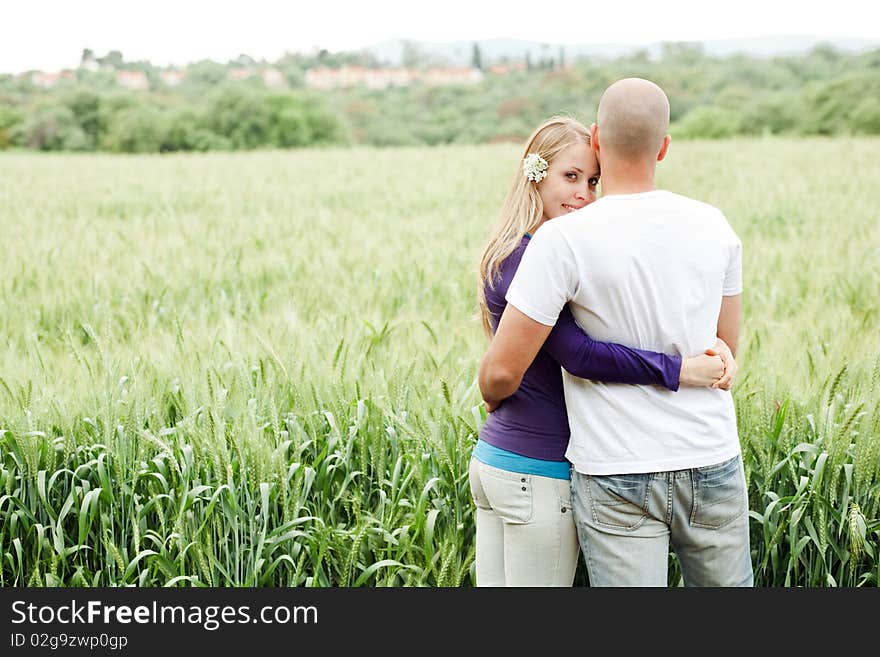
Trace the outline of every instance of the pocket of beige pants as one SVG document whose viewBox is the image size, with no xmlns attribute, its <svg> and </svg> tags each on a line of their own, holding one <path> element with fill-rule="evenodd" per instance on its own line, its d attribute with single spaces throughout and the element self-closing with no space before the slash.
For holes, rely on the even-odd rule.
<svg viewBox="0 0 880 657">
<path fill-rule="evenodd" d="M 491 510 L 491 506 L 482 487 L 480 468 L 481 462 L 472 456 L 469 465 L 469 482 L 472 498 L 476 507 L 482 510 Z"/>
<path fill-rule="evenodd" d="M 533 514 L 533 504 L 532 481 L 530 475 L 503 470 L 479 462 L 478 468 L 483 491 L 493 510 L 503 521 L 515 524 L 525 524 L 531 521 Z"/>
</svg>

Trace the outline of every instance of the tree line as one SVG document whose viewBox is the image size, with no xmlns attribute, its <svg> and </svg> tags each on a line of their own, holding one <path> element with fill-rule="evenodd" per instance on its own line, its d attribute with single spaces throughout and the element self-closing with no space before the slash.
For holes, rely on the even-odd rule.
<svg viewBox="0 0 880 657">
<path fill-rule="evenodd" d="M 479 84 L 459 86 L 413 85 L 383 89 L 351 88 L 320 92 L 304 88 L 305 71 L 311 66 L 378 65 L 366 56 L 322 53 L 310 58 L 290 54 L 272 65 L 282 70 L 288 89 L 268 89 L 258 77 L 236 82 L 227 80 L 228 67 L 257 67 L 261 64 L 244 56 L 226 65 L 204 61 L 187 67 L 187 77 L 178 88 L 158 84 L 158 70 L 147 62 L 125 62 L 118 52 L 103 58 L 101 71 L 77 71 L 75 78 L 45 89 L 33 85 L 27 77 L 0 76 L 0 148 L 18 147 L 41 150 L 135 152 L 197 151 L 363 144 L 382 146 L 522 141 L 543 118 L 561 111 L 591 122 L 601 92 L 614 80 L 631 75 L 656 80 L 667 92 L 672 102 L 672 134 L 677 138 L 725 138 L 740 135 L 839 135 L 880 134 L 880 50 L 851 55 L 822 45 L 805 54 L 770 58 L 743 56 L 713 57 L 694 44 L 666 43 L 659 58 L 643 52 L 608 60 L 582 58 L 549 68 L 532 66 L 502 75 L 487 74 Z M 144 70 L 151 82 L 148 91 L 121 91 L 109 70 Z M 472 59 L 482 65 L 480 53 L 475 48 Z"/>
</svg>

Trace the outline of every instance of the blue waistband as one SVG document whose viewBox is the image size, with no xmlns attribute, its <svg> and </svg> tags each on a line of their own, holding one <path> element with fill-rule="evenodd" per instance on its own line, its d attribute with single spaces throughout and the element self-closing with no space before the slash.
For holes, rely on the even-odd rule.
<svg viewBox="0 0 880 657">
<path fill-rule="evenodd" d="M 482 440 L 478 440 L 473 452 L 475 458 L 486 465 L 513 472 L 542 476 L 557 479 L 570 480 L 570 465 L 568 461 L 552 461 L 523 456 L 494 446 Z"/>
</svg>

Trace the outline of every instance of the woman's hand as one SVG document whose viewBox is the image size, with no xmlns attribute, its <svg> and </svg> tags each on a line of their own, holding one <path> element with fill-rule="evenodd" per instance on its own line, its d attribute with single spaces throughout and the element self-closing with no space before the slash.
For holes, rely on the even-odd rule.
<svg viewBox="0 0 880 657">
<path fill-rule="evenodd" d="M 705 354 L 682 359 L 680 374 L 680 385 L 684 386 L 707 387 L 713 387 L 725 374 L 724 360 L 718 355 L 709 355 L 709 349 Z"/>
<path fill-rule="evenodd" d="M 726 343 L 718 337 L 715 345 L 702 355 L 682 359 L 680 375 L 680 385 L 703 387 L 707 386 L 719 389 L 730 390 L 738 368 L 734 356 Z"/>
<path fill-rule="evenodd" d="M 724 364 L 724 372 L 722 377 L 712 385 L 712 387 L 726 390 L 730 390 L 737 372 L 738 366 L 730 349 L 722 339 L 718 338 L 713 348 L 707 350 L 705 353 L 710 356 L 717 356 L 721 358 Z"/>
</svg>

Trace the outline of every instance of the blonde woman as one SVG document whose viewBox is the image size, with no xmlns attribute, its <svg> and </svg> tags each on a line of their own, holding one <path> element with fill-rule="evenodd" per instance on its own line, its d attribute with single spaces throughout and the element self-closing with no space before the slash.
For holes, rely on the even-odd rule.
<svg viewBox="0 0 880 657">
<path fill-rule="evenodd" d="M 612 383 L 660 385 L 674 392 L 680 385 L 713 386 L 736 365 L 727 347 L 721 340 L 706 355 L 684 358 L 591 340 L 579 327 L 566 307 L 515 393 L 490 412 L 473 453 L 469 470 L 470 487 L 476 506 L 476 574 L 478 586 L 572 586 L 577 563 L 578 541 L 570 504 L 569 465 L 564 456 L 569 438 L 569 431 L 560 366 L 576 376 Z M 589 145 L 589 132 L 580 122 L 568 117 L 553 117 L 538 127 L 526 143 L 517 172 L 481 261 L 479 272 L 479 301 L 485 332 L 491 337 L 506 306 L 505 295 L 533 232 L 544 222 L 593 203 L 600 174 L 599 165 Z"/>
</svg>

